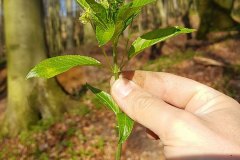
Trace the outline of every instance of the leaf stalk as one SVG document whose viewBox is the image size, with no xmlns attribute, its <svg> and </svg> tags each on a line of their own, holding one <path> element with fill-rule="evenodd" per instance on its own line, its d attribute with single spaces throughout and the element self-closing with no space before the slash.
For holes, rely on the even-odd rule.
<svg viewBox="0 0 240 160">
<path fill-rule="evenodd" d="M 121 159 L 122 147 L 122 143 L 118 143 L 117 151 L 116 156 L 116 160 L 120 160 Z"/>
</svg>

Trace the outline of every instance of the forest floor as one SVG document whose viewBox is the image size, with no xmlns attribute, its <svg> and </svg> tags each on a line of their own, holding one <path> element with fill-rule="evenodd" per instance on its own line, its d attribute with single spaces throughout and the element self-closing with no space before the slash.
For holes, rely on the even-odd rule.
<svg viewBox="0 0 240 160">
<path fill-rule="evenodd" d="M 62 85 L 66 92 L 74 95 L 74 98 L 82 104 L 82 108 L 75 108 L 68 113 L 65 113 L 61 120 L 54 123 L 51 120 L 42 122 L 32 127 L 31 132 L 24 132 L 15 138 L 6 138 L 0 141 L 0 159 L 10 159 L 25 160 L 38 159 L 42 160 L 51 159 L 58 159 L 65 160 L 69 159 L 76 160 L 80 159 L 87 160 L 110 160 L 114 159 L 117 141 L 117 133 L 115 129 L 115 118 L 113 114 L 101 105 L 99 103 L 90 92 L 84 92 L 82 88 L 83 84 L 87 81 L 97 87 L 102 88 L 107 91 L 109 87 L 109 71 L 103 69 L 86 67 L 88 68 L 75 68 L 64 74 L 59 76 L 58 80 Z M 186 41 L 185 36 L 180 36 L 167 42 L 162 49 L 162 56 L 158 59 L 152 61 L 148 61 L 149 51 L 133 60 L 127 68 L 132 70 L 137 69 L 168 72 L 190 78 L 215 88 L 231 96 L 240 102 L 240 39 L 233 36 L 229 38 L 225 37 L 224 41 L 218 40 L 214 40 L 214 42 L 208 42 Z M 133 133 L 123 148 L 123 160 L 151 160 L 164 159 L 163 148 L 161 142 L 148 139 L 145 133 L 145 128 L 138 124 L 136 124 Z M 104 62 L 104 58 L 95 47 L 87 46 L 78 51 L 79 54 L 90 48 L 94 48 L 88 54 Z M 5 111 L 6 100 L 2 96 L 0 99 L 0 112 Z M 6 69 L 0 70 L 0 84 L 6 75 Z M 76 53 L 75 50 L 69 52 Z"/>
</svg>

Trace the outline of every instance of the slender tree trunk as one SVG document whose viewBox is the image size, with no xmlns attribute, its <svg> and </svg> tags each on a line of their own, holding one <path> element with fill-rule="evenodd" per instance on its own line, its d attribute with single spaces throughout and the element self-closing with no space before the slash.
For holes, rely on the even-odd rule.
<svg viewBox="0 0 240 160">
<path fill-rule="evenodd" d="M 46 33 L 48 48 L 51 57 L 60 55 L 63 50 L 63 48 L 61 36 L 61 24 L 59 12 L 60 12 L 60 7 L 59 0 L 52 0 L 50 1 L 46 1 L 47 9 L 48 14 L 46 18 Z"/>
<path fill-rule="evenodd" d="M 163 15 L 163 24 L 161 25 L 165 26 L 168 26 L 169 25 L 168 22 L 169 14 L 168 1 L 167 0 L 163 0 L 163 6 L 164 12 L 162 12 L 166 14 Z"/>
<path fill-rule="evenodd" d="M 69 49 L 73 48 L 74 46 L 73 35 L 74 29 L 73 27 L 74 25 L 72 17 L 72 0 L 68 0 L 66 1 L 67 11 L 67 16 L 66 23 L 67 33 L 67 37 L 66 48 Z"/>
<path fill-rule="evenodd" d="M 239 0 L 235 0 L 233 6 L 232 10 L 231 15 L 235 21 L 238 21 L 236 22 L 240 23 L 240 1 Z"/>
<path fill-rule="evenodd" d="M 4 40 L 3 31 L 4 33 L 3 28 L 3 3 L 2 2 L 4 1 L 0 0 L 0 65 L 3 60 L 3 55 L 4 57 L 3 50 Z"/>
<path fill-rule="evenodd" d="M 185 11 L 187 12 L 183 15 L 182 20 L 184 24 L 184 26 L 188 28 L 192 28 L 191 23 L 190 25 L 189 11 Z M 192 34 L 190 33 L 186 35 L 188 40 L 192 39 Z"/>
<path fill-rule="evenodd" d="M 8 103 L 4 121 L 1 129 L 3 134 L 16 135 L 21 131 L 27 129 L 29 125 L 34 123 L 41 118 L 48 118 L 59 117 L 64 109 L 62 101 L 65 101 L 64 96 L 53 79 L 48 81 L 40 79 L 26 80 L 25 77 L 31 68 L 40 61 L 46 58 L 46 48 L 44 36 L 44 30 L 42 5 L 42 1 L 38 0 L 32 0 L 28 1 L 24 0 L 4 0 L 4 9 L 5 13 L 4 17 L 5 23 L 5 35 L 7 55 L 8 80 Z"/>
<path fill-rule="evenodd" d="M 187 5 L 186 10 L 182 18 L 182 20 L 184 24 L 184 26 L 188 28 L 192 28 L 190 21 L 189 15 L 189 11 L 192 4 L 193 4 L 193 0 L 189 0 Z M 192 39 L 192 34 L 190 33 L 186 35 L 188 40 Z M 183 5 L 184 7 L 184 4 Z"/>
<path fill-rule="evenodd" d="M 81 23 L 77 20 L 80 15 L 81 11 L 82 12 L 84 11 L 80 8 L 78 8 L 78 4 L 75 11 L 75 17 L 74 15 L 75 23 L 74 21 L 75 26 L 74 33 L 74 38 L 76 46 L 79 47 L 84 44 L 84 24 Z"/>
<path fill-rule="evenodd" d="M 4 1 L 0 0 L 0 73 L 1 71 L 1 70 L 5 68 L 6 64 L 6 63 L 3 50 L 4 46 L 4 42 L 3 29 L 3 2 Z M 5 77 L 0 77 L 0 100 L 6 96 L 6 81 Z M 0 119 L 1 121 L 1 116 Z"/>
<path fill-rule="evenodd" d="M 142 15 L 141 13 L 138 17 L 137 21 L 138 27 L 138 33 L 140 37 L 143 33 L 143 28 L 142 23 L 143 17 L 142 19 Z"/>
<path fill-rule="evenodd" d="M 163 0 L 158 0 L 157 2 L 157 6 L 159 10 L 160 17 L 161 21 L 161 25 L 162 27 L 166 27 L 167 25 L 167 14 L 166 10 L 168 9 L 164 8 L 164 5 Z"/>
<path fill-rule="evenodd" d="M 153 22 L 152 22 L 154 26 L 154 29 L 156 29 L 160 27 L 164 27 L 163 28 L 167 26 L 166 13 L 166 11 L 163 6 L 164 5 L 162 0 L 158 0 L 154 6 L 154 9 L 152 11 Z M 153 45 L 151 48 L 151 52 L 149 56 L 149 59 L 152 60 L 156 59 L 160 57 L 162 53 L 162 49 L 165 43 L 163 42 L 161 42 L 161 43 Z"/>
</svg>

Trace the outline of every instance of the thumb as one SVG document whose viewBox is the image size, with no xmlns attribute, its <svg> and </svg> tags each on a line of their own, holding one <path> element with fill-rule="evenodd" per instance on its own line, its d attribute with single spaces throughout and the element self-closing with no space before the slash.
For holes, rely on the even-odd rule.
<svg viewBox="0 0 240 160">
<path fill-rule="evenodd" d="M 150 94 L 144 90 L 139 86 L 133 82 L 123 78 L 118 80 L 112 85 L 111 92 L 111 94 L 122 110 L 134 120 L 138 122 L 151 130 L 157 134 L 160 138 L 165 135 L 161 134 L 166 134 L 169 125 L 172 125 L 169 123 L 174 123 L 176 119 L 183 111 L 170 105 Z"/>
</svg>

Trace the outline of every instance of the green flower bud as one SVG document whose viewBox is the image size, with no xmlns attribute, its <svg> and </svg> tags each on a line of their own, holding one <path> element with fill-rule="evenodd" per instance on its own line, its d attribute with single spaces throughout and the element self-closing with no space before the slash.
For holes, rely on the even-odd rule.
<svg viewBox="0 0 240 160">
<path fill-rule="evenodd" d="M 103 8 L 107 8 L 105 9 L 109 8 L 109 5 L 108 0 L 99 0 L 100 4 L 103 4 L 101 5 L 105 7 Z"/>
<path fill-rule="evenodd" d="M 89 9 L 88 9 L 80 16 L 79 20 L 84 24 L 85 24 L 89 23 L 91 20 L 92 15 L 91 17 L 92 14 L 92 11 Z"/>
</svg>

